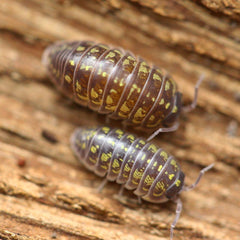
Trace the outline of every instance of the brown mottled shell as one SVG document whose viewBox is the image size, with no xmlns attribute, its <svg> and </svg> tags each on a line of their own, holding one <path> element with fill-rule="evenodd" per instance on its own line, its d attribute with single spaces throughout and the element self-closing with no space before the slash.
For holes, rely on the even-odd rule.
<svg viewBox="0 0 240 240">
<path fill-rule="evenodd" d="M 170 126 L 176 121 L 181 109 L 181 99 L 180 94 L 177 90 L 176 84 L 169 75 L 164 74 L 162 70 L 155 66 L 150 66 L 146 61 L 139 57 L 136 57 L 131 53 L 118 48 L 111 48 L 102 44 L 98 44 L 88 41 L 76 42 L 65 42 L 53 44 L 45 50 L 43 61 L 46 66 L 51 79 L 63 93 L 70 97 L 76 102 L 102 114 L 108 114 L 110 118 L 123 120 L 126 125 L 133 125 L 145 129 L 153 129 Z"/>
</svg>

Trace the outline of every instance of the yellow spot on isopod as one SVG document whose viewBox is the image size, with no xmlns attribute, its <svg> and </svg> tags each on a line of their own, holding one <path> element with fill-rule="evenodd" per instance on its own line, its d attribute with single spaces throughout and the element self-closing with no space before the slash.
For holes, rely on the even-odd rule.
<svg viewBox="0 0 240 240">
<path fill-rule="evenodd" d="M 147 97 L 151 96 L 150 95 L 150 92 L 148 92 L 146 96 Z"/>
<path fill-rule="evenodd" d="M 115 53 L 111 51 L 111 52 L 108 53 L 105 58 L 106 59 L 115 57 L 116 54 Z"/>
<path fill-rule="evenodd" d="M 102 44 L 98 44 L 98 48 L 99 47 L 106 49 L 107 49 L 107 46 Z"/>
<path fill-rule="evenodd" d="M 96 159 L 94 159 L 91 157 L 89 157 L 89 159 L 92 163 L 96 163 Z"/>
<path fill-rule="evenodd" d="M 96 153 L 97 150 L 95 146 L 92 146 L 91 148 L 91 152 L 94 153 Z"/>
<path fill-rule="evenodd" d="M 93 48 L 89 51 L 92 53 L 100 52 L 99 51 L 99 49 L 97 48 Z"/>
<path fill-rule="evenodd" d="M 114 59 L 110 59 L 112 58 L 108 59 L 109 62 L 115 63 Z"/>
<path fill-rule="evenodd" d="M 167 160 L 168 156 L 167 152 L 163 151 L 160 153 L 160 156 L 163 156 L 164 159 Z"/>
<path fill-rule="evenodd" d="M 81 51 L 85 50 L 85 47 L 81 46 L 80 45 L 77 49 L 77 51 Z"/>
<path fill-rule="evenodd" d="M 94 98 L 98 98 L 98 94 L 94 89 L 93 87 L 91 90 L 91 97 Z"/>
<path fill-rule="evenodd" d="M 114 170 L 116 169 L 112 169 L 112 172 L 116 174 L 119 174 L 120 170 L 121 169 Z"/>
<path fill-rule="evenodd" d="M 155 98 L 153 96 L 152 101 L 155 102 Z"/>
<path fill-rule="evenodd" d="M 159 190 L 162 191 L 158 194 L 154 193 L 157 195 L 162 195 L 162 194 L 165 190 L 165 186 L 163 182 L 161 181 L 157 182 L 157 183 L 155 187 L 158 192 Z"/>
<path fill-rule="evenodd" d="M 154 178 L 149 175 L 147 175 L 144 181 L 144 184 L 148 186 L 152 185 L 152 184 L 154 180 Z M 147 189 L 146 188 L 146 190 L 147 190 Z"/>
<path fill-rule="evenodd" d="M 126 106 L 126 103 L 125 103 L 121 106 L 120 111 L 122 112 L 127 113 L 131 110 Z M 122 115 L 119 111 L 119 115 L 121 115 L 122 117 Z M 124 115 L 123 114 L 123 116 L 124 116 Z"/>
<path fill-rule="evenodd" d="M 110 93 L 112 93 L 116 94 L 118 92 L 114 89 L 112 89 L 111 88 Z"/>
<path fill-rule="evenodd" d="M 86 144 L 85 141 L 82 145 L 82 149 L 85 149 L 86 148 Z"/>
<path fill-rule="evenodd" d="M 165 87 L 165 91 L 168 91 L 170 88 L 170 82 L 168 81 L 166 81 Z"/>
<path fill-rule="evenodd" d="M 158 74 L 154 73 L 153 75 L 153 79 L 156 80 L 161 80 L 160 76 Z"/>
<path fill-rule="evenodd" d="M 135 60 L 136 59 L 131 56 L 126 57 L 130 60 L 135 61 Z"/>
<path fill-rule="evenodd" d="M 131 169 L 127 163 L 124 168 L 124 172 L 129 172 Z"/>
<path fill-rule="evenodd" d="M 144 171 L 138 171 L 138 170 L 137 168 L 133 174 L 133 177 L 135 180 L 140 179 L 142 178 L 143 172 Z"/>
<path fill-rule="evenodd" d="M 113 146 L 115 146 L 115 142 L 112 140 L 111 139 L 110 144 Z"/>
<path fill-rule="evenodd" d="M 102 153 L 101 158 L 102 161 L 105 162 L 109 160 L 109 159 L 112 155 L 112 153 L 109 153 L 105 154 L 107 153 Z"/>
<path fill-rule="evenodd" d="M 114 102 L 113 101 L 112 97 L 108 95 L 106 101 L 107 104 L 110 105 Z"/>
<path fill-rule="evenodd" d="M 123 62 L 123 66 L 128 65 L 130 64 L 128 63 L 130 63 L 128 59 L 125 59 Z"/>
<path fill-rule="evenodd" d="M 162 98 L 159 104 L 159 105 L 163 105 L 164 103 L 164 98 Z"/>
<path fill-rule="evenodd" d="M 110 131 L 110 128 L 108 127 L 102 127 L 102 131 L 106 134 Z"/>
<path fill-rule="evenodd" d="M 153 144 L 151 144 L 148 148 L 148 150 L 151 150 L 154 154 L 157 150 L 157 147 Z"/>
<path fill-rule="evenodd" d="M 146 62 L 142 62 L 140 65 L 138 76 L 141 72 L 142 73 L 146 74 L 150 71 L 149 70 L 146 66 L 147 66 Z"/>
<path fill-rule="evenodd" d="M 70 84 L 72 81 L 71 77 L 69 75 L 65 75 L 65 80 Z"/>
<path fill-rule="evenodd" d="M 85 68 L 87 72 L 88 70 L 93 68 L 93 66 L 88 66 L 88 64 Z"/>
<path fill-rule="evenodd" d="M 168 176 L 170 181 L 171 180 L 172 180 L 175 175 L 173 174 L 171 174 Z"/>
<path fill-rule="evenodd" d="M 105 109 L 112 111 L 116 110 L 115 109 L 115 106 L 105 106 Z"/>
<path fill-rule="evenodd" d="M 177 167 L 178 168 L 176 160 L 172 159 L 170 163 L 173 167 L 174 166 L 176 172 Z"/>
<path fill-rule="evenodd" d="M 151 121 L 152 121 L 156 118 L 155 117 L 154 115 L 150 115 L 152 116 L 148 119 Z"/>
<path fill-rule="evenodd" d="M 75 64 L 74 60 L 69 60 L 70 65 L 74 66 Z"/>
<path fill-rule="evenodd" d="M 120 166 L 120 165 L 117 159 L 114 159 L 112 166 L 114 168 L 119 168 Z"/>
<path fill-rule="evenodd" d="M 83 64 L 80 66 L 80 70 L 85 69 L 86 68 L 85 64 Z"/>
<path fill-rule="evenodd" d="M 126 137 L 132 141 L 130 142 L 133 142 L 135 138 L 133 135 L 130 134 Z"/>
<path fill-rule="evenodd" d="M 158 168 L 158 172 L 160 172 L 163 166 L 164 165 L 160 165 Z"/>
<path fill-rule="evenodd" d="M 123 131 L 119 129 L 117 129 L 116 132 L 117 134 L 122 135 L 123 133 Z"/>
<path fill-rule="evenodd" d="M 119 85 L 120 87 L 124 86 L 124 79 L 121 79 Z"/>
<path fill-rule="evenodd" d="M 175 105 L 172 111 L 172 113 L 176 113 L 178 109 L 177 105 L 176 107 Z"/>
<path fill-rule="evenodd" d="M 114 52 L 121 55 L 122 57 L 122 54 L 119 50 L 115 49 Z"/>
<path fill-rule="evenodd" d="M 143 110 L 140 106 L 140 109 L 139 107 L 134 116 L 135 120 L 137 118 L 143 118 L 145 116 L 146 112 L 147 111 Z"/>
<path fill-rule="evenodd" d="M 108 76 L 107 75 L 107 72 L 103 72 L 102 75 L 104 77 Z"/>
<path fill-rule="evenodd" d="M 169 108 L 170 104 L 171 103 L 167 103 L 165 107 L 167 110 Z"/>
<path fill-rule="evenodd" d="M 180 179 L 179 181 L 178 179 L 175 184 L 178 188 L 179 187 L 181 183 Z"/>
</svg>

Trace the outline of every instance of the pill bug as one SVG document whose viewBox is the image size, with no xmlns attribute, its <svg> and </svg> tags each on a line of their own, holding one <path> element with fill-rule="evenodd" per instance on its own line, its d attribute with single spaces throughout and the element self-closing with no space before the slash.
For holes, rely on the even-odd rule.
<svg viewBox="0 0 240 240">
<path fill-rule="evenodd" d="M 203 78 L 200 78 L 195 87 L 195 96 L 191 105 L 187 106 L 182 106 L 181 97 L 181 93 L 177 90 L 177 86 L 172 77 L 163 70 L 155 66 L 151 66 L 144 60 L 140 57 L 135 57 L 131 52 L 118 48 L 112 48 L 103 44 L 99 44 L 89 41 L 74 41 L 72 42 L 59 42 L 50 46 L 44 51 L 43 58 L 43 62 L 51 79 L 64 94 L 71 98 L 77 103 L 83 106 L 87 106 L 91 109 L 101 114 L 106 114 L 109 118 L 122 120 L 125 126 L 134 126 L 144 131 L 148 130 L 155 133 L 148 139 L 151 139 L 160 132 L 167 132 L 176 130 L 178 127 L 178 117 L 181 111 L 189 111 L 196 107 L 198 88 Z"/>
<path fill-rule="evenodd" d="M 81 163 L 88 169 L 98 175 L 105 178 L 101 185 L 101 189 L 105 185 L 107 181 L 115 181 L 122 186 L 120 192 L 125 188 L 133 191 L 138 197 L 150 202 L 161 203 L 170 200 L 177 202 L 176 216 L 171 226 L 170 238 L 173 239 L 173 230 L 179 218 L 182 208 L 182 203 L 179 197 L 179 193 L 193 189 L 198 183 L 203 174 L 210 169 L 213 165 L 207 167 L 202 169 L 195 183 L 189 186 L 184 185 L 185 175 L 181 170 L 180 166 L 175 158 L 162 149 L 153 144 L 148 142 L 142 138 L 138 138 L 132 134 L 126 133 L 120 129 L 112 129 L 106 126 L 91 129 L 83 128 L 79 128 L 75 130 L 71 137 L 71 146 L 75 154 Z"/>
</svg>

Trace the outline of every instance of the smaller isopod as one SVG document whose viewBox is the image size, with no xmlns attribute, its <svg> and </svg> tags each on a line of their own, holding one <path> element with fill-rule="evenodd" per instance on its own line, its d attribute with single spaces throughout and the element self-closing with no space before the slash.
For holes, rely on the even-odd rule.
<svg viewBox="0 0 240 240">
<path fill-rule="evenodd" d="M 124 188 L 135 191 L 133 193 L 144 200 L 155 203 L 161 203 L 170 200 L 176 202 L 177 206 L 175 219 L 171 225 L 170 238 L 172 240 L 173 236 L 173 230 L 180 216 L 182 209 L 182 204 L 179 195 L 182 191 L 188 191 L 194 189 L 205 172 L 212 168 L 213 164 L 202 169 L 196 181 L 191 186 L 186 186 L 184 182 L 185 175 L 181 170 L 180 166 L 176 159 L 164 150 L 149 142 L 142 138 L 139 138 L 132 134 L 126 133 L 120 129 L 112 129 L 106 126 L 91 129 L 85 128 L 79 128 L 74 131 L 71 138 L 71 146 L 78 159 L 85 167 L 99 176 L 105 177 L 100 189 L 109 181 L 114 181 L 122 185 L 119 196 L 121 195 Z"/>
</svg>

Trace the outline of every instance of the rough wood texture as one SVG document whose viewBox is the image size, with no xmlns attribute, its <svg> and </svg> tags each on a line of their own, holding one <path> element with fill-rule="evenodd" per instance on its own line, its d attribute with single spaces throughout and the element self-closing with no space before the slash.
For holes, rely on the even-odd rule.
<svg viewBox="0 0 240 240">
<path fill-rule="evenodd" d="M 182 117 L 180 129 L 173 133 L 159 135 L 154 141 L 177 157 L 181 163 L 187 176 L 186 180 L 190 185 L 203 167 L 215 161 L 215 168 L 206 174 L 200 184 L 194 191 L 182 194 L 184 208 L 173 239 L 197 239 L 240 240 L 240 185 L 239 181 L 240 161 L 240 132 L 238 127 L 240 120 L 240 7 L 239 1 L 229 0 L 202 0 L 198 1 L 156 0 L 147 1 L 143 0 L 70 1 L 60 0 L 0 0 L 0 203 L 0 239 L 89 239 L 93 240 L 108 239 L 135 239 L 152 240 L 169 239 L 169 228 L 175 214 L 175 205 L 171 203 L 156 205 L 144 202 L 141 206 L 137 205 L 134 196 L 127 194 L 121 205 L 115 198 L 117 184 L 110 183 L 101 194 L 95 191 L 102 180 L 79 166 L 73 156 L 69 146 L 69 136 L 76 126 L 88 126 L 104 122 L 103 118 L 84 108 L 75 105 L 60 95 L 49 82 L 41 63 L 41 55 L 45 47 L 56 40 L 65 39 L 90 39 L 126 48 L 165 68 L 173 75 L 184 95 L 185 104 L 192 99 L 194 85 L 201 74 L 205 74 L 205 80 L 201 87 L 197 110 Z M 42 136 L 42 130 L 48 131 L 56 137 L 58 143 L 52 143 Z"/>
</svg>

